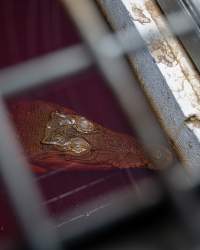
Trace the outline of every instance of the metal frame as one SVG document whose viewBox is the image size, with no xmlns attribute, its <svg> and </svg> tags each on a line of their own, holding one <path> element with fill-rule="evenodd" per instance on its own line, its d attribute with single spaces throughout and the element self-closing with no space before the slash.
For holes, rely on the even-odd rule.
<svg viewBox="0 0 200 250">
<path fill-rule="evenodd" d="M 68 48 L 48 54 L 39 58 L 33 59 L 27 62 L 16 65 L 18 66 L 13 66 L 0 71 L 0 88 L 1 94 L 6 96 L 34 87 L 40 86 L 54 80 L 54 79 L 77 73 L 78 72 L 84 70 L 91 65 L 92 62 L 89 54 L 86 50 L 83 45 L 78 45 L 72 47 L 68 49 Z"/>
<path fill-rule="evenodd" d="M 199 113 L 198 90 L 200 87 L 200 82 L 198 74 L 187 57 L 180 44 L 170 31 L 166 22 L 156 4 L 152 0 L 152 11 L 147 9 L 146 1 L 142 0 L 134 0 L 136 1 L 126 0 L 118 1 L 98 0 L 111 25 L 115 31 L 127 30 L 135 29 L 135 34 L 141 36 L 141 43 L 146 44 L 146 49 L 137 53 L 133 52 L 128 54 L 129 60 L 139 79 L 141 84 L 153 107 L 165 131 L 169 137 L 183 163 L 189 167 L 190 174 L 195 177 L 199 176 L 200 148 L 200 142 L 199 129 L 195 121 L 190 123 L 190 116 L 196 116 L 198 121 Z M 168 60 L 167 56 L 171 57 L 174 57 L 172 65 L 168 66 L 159 62 L 159 50 L 164 53 L 170 53 L 162 60 Z M 148 23 L 142 23 L 138 17 L 136 11 L 134 14 L 134 7 L 138 12 L 138 8 L 148 20 Z M 157 51 L 151 48 L 157 46 Z M 183 17 L 179 13 L 178 18 Z"/>
<path fill-rule="evenodd" d="M 95 59 L 107 81 L 120 103 L 123 109 L 126 113 L 133 128 L 134 128 L 138 131 L 138 135 L 151 156 L 158 154 L 156 152 L 161 151 L 159 146 L 163 145 L 167 149 L 168 144 L 164 135 L 156 120 L 153 116 L 148 103 L 146 102 L 142 92 L 137 84 L 137 81 L 132 72 L 126 60 L 123 55 L 114 56 L 110 56 L 106 53 L 102 53 L 102 49 L 98 50 L 96 44 L 99 44 L 104 38 L 109 37 L 110 31 L 106 23 L 102 21 L 102 18 L 95 4 L 88 1 L 83 2 L 80 0 L 76 1 L 76 5 L 73 1 L 67 0 L 63 0 L 63 2 L 66 6 L 75 22 L 85 41 L 91 50 Z M 104 43 L 104 48 L 106 52 L 112 47 L 116 49 L 126 51 L 128 46 L 130 49 L 130 44 L 123 44 L 122 37 L 114 37 L 108 43 Z M 140 50 L 136 52 L 140 55 L 145 51 L 145 45 L 138 35 L 136 30 L 131 28 L 128 30 L 129 38 L 127 35 L 128 42 L 134 39 L 136 44 L 140 44 Z M 152 133 L 147 133 L 146 124 L 151 127 Z M 155 165 L 158 164 L 156 157 L 151 157 Z M 167 155 L 163 155 L 159 160 L 163 160 Z M 134 50 L 137 46 L 133 46 Z"/>
<path fill-rule="evenodd" d="M 101 16 L 93 1 L 86 0 L 82 1 L 62 0 L 64 4 L 70 12 L 92 54 L 81 45 L 51 54 L 17 66 L 0 71 L 0 132 L 1 136 L 0 151 L 0 170 L 13 205 L 17 214 L 22 228 L 32 249 L 60 249 L 60 243 L 46 212 L 45 208 L 41 206 L 41 197 L 25 160 L 21 154 L 22 150 L 15 137 L 15 132 L 10 123 L 6 109 L 3 102 L 4 97 L 25 89 L 39 85 L 56 78 L 75 73 L 90 66 L 92 61 L 96 61 L 129 118 L 132 125 L 136 128 L 141 139 L 152 157 L 155 165 L 165 162 L 169 151 L 165 135 L 156 121 L 155 117 L 151 115 L 148 103 L 143 97 L 141 89 L 137 84 L 137 80 L 134 76 L 123 55 L 124 52 L 129 52 L 129 59 L 134 67 L 145 91 L 156 111 L 162 119 L 162 125 L 167 125 L 168 134 L 172 140 L 176 135 L 173 130 L 175 124 L 175 133 L 185 119 L 178 103 L 174 97 L 165 75 L 163 75 L 159 66 L 155 64 L 155 59 L 145 44 L 151 36 L 143 31 L 128 8 L 131 1 L 125 0 L 98 0 L 114 29 L 120 31 L 114 35 L 110 35 L 110 31 Z M 199 142 L 193 132 L 185 125 L 179 132 L 180 136 L 178 141 L 173 142 L 183 148 L 183 156 L 190 160 L 190 166 L 197 166 L 199 162 L 198 154 L 195 159 L 191 159 L 195 152 L 199 152 Z M 181 169 L 178 173 L 173 169 L 160 178 L 169 187 L 171 196 L 181 210 L 183 203 L 177 198 L 176 185 L 172 184 L 172 174 L 183 184 L 181 188 L 191 188 L 186 183 L 186 177 Z M 193 150 L 191 154 L 183 147 L 192 139 Z M 166 145 L 166 155 L 161 155 L 158 145 Z M 188 206 L 182 215 L 187 217 L 191 210 Z M 176 115 L 176 121 L 169 115 L 171 109 Z M 133 207 L 140 207 L 140 201 L 133 204 Z M 128 27 L 127 32 L 120 32 L 124 27 Z M 193 232 L 199 232 L 199 228 L 194 227 Z M 146 204 L 152 204 L 146 196 Z M 196 217 L 190 220 L 188 224 L 195 221 Z M 149 126 L 153 130 L 149 134 Z M 168 165 L 173 164 L 170 159 Z M 127 35 L 125 40 L 123 35 Z M 9 140 L 9 144 L 4 143 Z M 116 218 L 120 214 L 116 213 Z M 151 141 L 155 142 L 153 146 Z"/>
<path fill-rule="evenodd" d="M 186 24 L 191 26 L 191 29 L 185 34 L 180 34 L 178 35 L 180 39 L 190 55 L 198 70 L 200 70 L 200 58 L 197 52 L 199 50 L 200 34 L 200 23 L 199 19 L 200 15 L 199 3 L 197 1 L 191 0 L 176 0 L 178 1 L 170 0 L 157 0 L 163 11 L 167 14 L 167 18 L 173 30 L 176 32 L 177 28 L 177 24 L 174 19 L 170 18 L 171 13 L 172 14 L 176 15 L 176 13 L 182 13 L 182 19 L 188 23 Z"/>
</svg>

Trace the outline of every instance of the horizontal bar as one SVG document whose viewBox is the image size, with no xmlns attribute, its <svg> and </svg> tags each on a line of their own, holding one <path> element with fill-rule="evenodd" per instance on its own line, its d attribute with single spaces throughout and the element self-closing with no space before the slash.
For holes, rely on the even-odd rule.
<svg viewBox="0 0 200 250">
<path fill-rule="evenodd" d="M 89 67 L 92 63 L 92 59 L 89 53 L 83 45 L 76 45 L 69 48 L 67 48 L 24 62 L 15 66 L 9 67 L 0 71 L 0 92 L 4 95 L 8 95 L 44 84 L 55 79 L 74 74 Z M 116 31 L 116 33 L 107 33 L 95 41 L 94 48 L 98 53 L 107 58 L 115 58 L 129 52 L 137 51 L 139 52 L 145 46 L 136 36 L 133 43 L 131 40 L 133 29 L 126 28 Z M 181 12 L 170 14 L 170 19 L 176 23 L 176 34 L 187 34 L 193 28 L 190 23 L 188 24 Z M 149 32 L 143 35 L 148 39 L 149 35 Z M 156 34 L 157 31 L 151 31 Z M 117 39 L 120 43 L 116 43 Z"/>
<path fill-rule="evenodd" d="M 22 91 L 29 88 L 39 86 L 46 83 L 47 81 L 51 81 L 55 79 L 76 73 L 87 68 L 91 65 L 91 59 L 89 55 L 83 45 L 77 45 L 72 47 L 57 51 L 35 59 L 19 64 L 16 66 L 9 67 L 0 71 L 0 91 L 2 95 L 9 95 L 18 92 Z"/>
<path fill-rule="evenodd" d="M 101 50 L 97 49 L 97 45 L 101 40 L 102 38 L 106 38 L 110 36 L 110 30 L 98 10 L 94 2 L 89 0 L 83 2 L 81 0 L 77 0 L 75 4 L 73 0 L 62 0 L 63 3 L 71 15 L 84 40 L 88 45 L 91 50 L 96 61 L 101 71 L 105 77 L 109 86 L 112 90 L 124 111 L 129 119 L 131 125 L 138 134 L 140 140 L 149 154 L 154 162 L 155 168 L 161 160 L 154 156 L 161 151 L 159 145 L 163 145 L 166 149 L 167 154 L 171 154 L 168 149 L 168 144 L 163 132 L 153 114 L 148 102 L 139 86 L 138 81 L 135 77 L 123 55 L 115 57 L 109 56 Z M 146 46 L 134 27 L 129 26 L 128 33 L 124 33 L 124 29 L 119 29 L 115 37 L 113 37 L 111 42 L 114 49 L 121 48 L 127 51 L 133 49 L 135 54 L 141 56 Z M 159 167 L 164 167 L 172 163 L 169 161 L 163 161 L 163 165 L 159 164 Z M 149 59 L 148 63 L 152 63 L 154 61 Z M 149 133 L 149 128 L 151 128 L 151 133 Z M 110 45 L 108 42 L 104 44 Z M 139 47 L 141 50 L 137 51 Z M 120 38 L 117 37 L 119 34 Z M 105 50 L 107 51 L 106 45 Z"/>
</svg>

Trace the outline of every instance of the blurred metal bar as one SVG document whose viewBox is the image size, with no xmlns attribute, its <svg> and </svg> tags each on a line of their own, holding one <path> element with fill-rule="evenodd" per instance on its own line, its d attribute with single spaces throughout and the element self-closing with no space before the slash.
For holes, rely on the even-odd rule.
<svg viewBox="0 0 200 250">
<path fill-rule="evenodd" d="M 200 29 L 200 4 L 199 0 L 182 0 L 185 4 L 188 9 L 191 13 L 196 22 Z"/>
<path fill-rule="evenodd" d="M 190 242 L 190 249 L 199 249 L 200 245 L 199 232 L 200 234 L 200 216 L 199 207 L 200 209 L 199 197 L 193 188 L 193 180 L 178 166 L 175 168 L 171 169 L 164 175 L 161 176 L 162 180 L 166 187 L 179 215 L 186 230 L 188 239 Z"/>
<path fill-rule="evenodd" d="M 108 81 L 108 83 L 117 97 L 120 103 L 127 115 L 132 125 L 137 131 L 140 138 L 147 150 L 153 158 L 154 161 L 158 163 L 162 159 L 163 164 L 162 166 L 170 164 L 167 160 L 163 161 L 168 154 L 170 154 L 167 149 L 167 144 L 162 131 L 152 114 L 148 103 L 146 102 L 138 84 L 137 84 L 133 74 L 131 71 L 125 58 L 121 56 L 115 57 L 117 58 L 107 56 L 106 53 L 102 53 L 102 50 L 97 49 L 97 44 L 101 41 L 102 37 L 108 37 L 110 33 L 107 24 L 103 20 L 94 2 L 89 0 L 84 1 L 78 0 L 75 2 L 72 0 L 62 0 L 64 4 L 69 11 L 84 39 L 89 46 L 101 70 Z M 128 42 L 139 44 L 142 49 L 137 52 L 138 54 L 145 49 L 144 43 L 138 35 L 133 27 L 130 27 L 129 31 L 129 38 Z M 112 47 L 114 51 L 121 47 L 123 48 L 127 46 L 126 41 L 122 44 L 119 43 L 123 41 L 123 39 L 120 40 L 113 36 L 112 39 Z M 166 146 L 166 151 L 159 148 L 161 144 Z M 151 128 L 151 133 L 149 133 L 149 128 Z"/>
<path fill-rule="evenodd" d="M 143 139 L 144 144 L 148 145 L 149 142 L 152 148 L 148 147 L 148 150 L 152 156 L 156 151 L 156 147 L 152 146 L 152 142 L 167 145 L 162 134 L 156 125 L 152 123 L 152 119 L 149 119 L 148 112 L 144 109 L 143 98 L 138 98 L 138 90 L 134 85 L 133 77 L 128 69 L 126 62 L 123 58 L 119 57 L 114 60 L 108 58 L 102 53 L 95 49 L 95 45 L 101 37 L 106 36 L 109 32 L 102 20 L 93 2 L 88 0 L 83 2 L 79 1 L 63 0 L 64 3 L 69 10 L 74 20 L 82 35 L 92 51 L 101 69 L 125 111 L 128 115 L 132 124 L 139 133 L 139 137 Z M 142 84 L 152 95 L 153 91 L 155 99 L 151 101 L 155 101 L 158 106 L 165 90 L 166 91 L 165 95 L 171 96 L 171 91 L 167 85 L 166 80 L 148 49 L 144 47 L 144 48 L 136 53 L 132 53 L 131 57 Z M 108 15 L 109 20 L 117 30 L 123 29 L 128 27 L 130 33 L 131 33 L 128 39 L 131 39 L 132 43 L 140 41 L 142 45 L 144 42 L 137 31 L 130 13 L 126 9 L 122 2 L 129 2 L 127 1 L 99 0 L 99 2 L 103 2 L 106 11 L 107 10 L 110 15 Z M 182 219 L 185 215 L 189 221 L 186 225 L 194 235 L 194 244 L 198 243 L 197 236 L 199 232 L 199 227 L 194 227 L 190 228 L 190 225 L 198 223 L 193 223 L 195 219 L 188 215 L 192 212 L 193 205 L 196 206 L 196 199 L 195 196 L 190 205 L 186 207 L 179 213 L 183 215 Z M 180 210 L 185 203 L 183 202 L 184 196 L 179 199 L 178 195 L 175 191 L 174 187 L 170 185 L 170 178 L 164 174 L 161 179 L 164 185 L 165 185 L 177 208 Z M 183 115 L 177 104 L 173 99 L 173 110 L 177 108 L 179 116 Z M 164 164 L 167 159 L 162 159 L 159 164 Z M 114 41 L 112 42 L 117 44 L 120 41 Z M 154 86 L 157 82 L 158 89 Z M 149 79 L 149 84 L 146 83 Z M 196 219 L 198 222 L 198 215 Z"/>
<path fill-rule="evenodd" d="M 198 52 L 199 52 L 200 37 L 200 2 L 188 0 L 157 0 L 157 1 L 164 12 L 169 22 L 171 27 L 174 31 L 176 34 L 177 26 L 177 21 L 170 16 L 179 11 L 184 16 L 185 22 L 186 22 L 192 27 L 189 33 L 185 34 L 178 34 L 179 37 L 185 47 L 190 55 L 198 70 L 200 71 L 200 56 Z"/>
<path fill-rule="evenodd" d="M 91 65 L 91 59 L 89 54 L 86 50 L 83 45 L 78 45 L 58 51 L 31 60 L 2 70 L 0 70 L 0 92 L 4 95 L 14 94 L 16 92 L 22 91 L 31 87 L 40 86 L 48 81 L 52 81 L 52 80 L 76 73 L 87 68 Z"/>
<path fill-rule="evenodd" d="M 169 89 L 172 84 L 174 88 L 176 84 L 180 86 L 180 81 L 175 81 L 176 79 L 170 71 L 173 65 L 164 65 L 156 59 L 157 59 L 150 49 L 153 42 L 157 40 L 162 46 L 162 41 L 165 41 L 165 51 L 160 46 L 161 52 L 161 56 L 168 56 L 167 46 L 172 47 L 166 43 L 172 40 L 177 53 L 182 51 L 174 39 L 172 34 L 168 31 L 167 26 L 162 17 L 158 12 L 154 1 L 148 1 L 151 6 L 146 5 L 147 1 L 139 0 L 135 0 L 133 6 L 133 1 L 125 0 L 118 1 L 110 0 L 98 0 L 113 29 L 118 31 L 122 29 L 130 29 L 130 25 L 136 28 L 139 33 L 135 32 L 135 36 L 140 35 L 147 44 L 146 48 L 138 53 L 129 53 L 128 55 L 131 62 L 146 93 L 151 100 L 163 126 L 174 143 L 180 145 L 177 150 L 183 149 L 181 153 L 189 163 L 190 169 L 183 169 L 181 165 L 177 165 L 160 175 L 162 182 L 169 194 L 182 219 L 185 223 L 185 229 L 191 233 L 193 244 L 199 246 L 199 212 L 199 202 L 190 187 L 192 186 L 186 188 L 187 184 L 194 185 L 194 180 L 198 179 L 199 184 L 199 151 L 200 143 L 193 130 L 191 130 L 183 124 L 184 120 L 183 112 L 185 107 L 180 105 L 177 97 L 173 95 L 175 91 Z M 183 192 L 177 192 L 178 186 L 182 184 Z M 134 14 L 134 8 L 140 11 L 140 15 Z M 152 39 L 148 39 L 147 31 L 152 35 Z M 145 17 L 148 23 L 141 23 Z M 188 71 L 192 76 L 194 69 Z M 167 74 L 172 75 L 171 79 L 166 77 Z M 182 53 L 181 56 L 187 58 L 187 55 Z M 197 78 L 195 84 L 200 86 Z M 155 23 L 160 25 L 156 30 Z M 175 68 L 174 74 L 180 69 Z M 177 58 L 177 66 L 180 63 Z M 190 200 L 189 204 L 187 204 L 186 200 Z M 172 175 L 174 182 L 172 185 Z M 131 41 L 134 42 L 134 36 Z M 187 148 L 190 144 L 191 148 Z M 188 102 L 188 107 L 191 102 Z M 194 174 L 197 177 L 194 179 Z M 148 12 L 148 7 L 150 7 Z M 180 177 L 180 172 L 182 176 Z"/>
<path fill-rule="evenodd" d="M 16 139 L 16 135 L 11 126 L 11 122 L 8 118 L 8 114 L 1 98 L 0 99 L 0 147 L 0 173 L 4 181 L 6 189 L 9 195 L 10 200 L 18 220 L 27 239 L 30 248 L 34 250 L 57 250 L 61 249 L 59 245 L 57 237 L 53 229 L 53 225 L 48 218 L 46 210 L 42 205 L 42 199 L 37 188 L 30 171 L 30 167 L 24 158 L 23 151 Z"/>
<path fill-rule="evenodd" d="M 70 75 L 86 69 L 92 64 L 92 60 L 90 55 L 86 49 L 83 45 L 76 45 L 69 48 L 64 49 L 54 52 L 48 54 L 22 63 L 14 66 L 9 67 L 0 71 L 0 90 L 3 95 L 8 95 L 34 87 L 36 87 L 44 84 L 55 79 Z M 109 33 L 99 39 L 94 45 L 96 51 L 97 51 L 106 57 L 114 58 L 122 55 L 126 53 L 139 51 L 143 49 L 144 43 L 141 43 L 140 39 L 135 39 L 133 44 L 129 42 L 132 36 L 132 29 L 127 29 L 118 31 L 115 34 Z M 174 20 L 179 20 L 180 26 L 179 24 L 176 33 L 181 35 L 186 34 L 193 28 L 186 22 L 181 13 L 173 13 L 170 18 Z M 121 43 L 116 43 L 115 39 L 119 40 Z M 149 33 L 145 34 L 148 38 Z"/>
<path fill-rule="evenodd" d="M 143 89 L 150 101 L 165 131 L 170 139 L 183 163 L 188 167 L 187 169 L 194 178 L 199 179 L 200 145 L 200 139 L 199 130 L 197 126 L 191 122 L 190 124 L 186 122 L 190 115 L 195 114 L 198 118 L 199 109 L 198 94 L 198 90 L 200 86 L 200 82 L 196 72 L 186 53 L 168 28 L 167 24 L 158 7 L 153 0 L 147 2 L 152 5 L 147 9 L 146 1 L 142 0 L 135 0 L 134 3 L 148 19 L 149 23 L 141 24 L 133 10 L 132 1 L 126 0 L 116 1 L 98 0 L 110 23 L 114 30 L 118 31 L 131 28 L 136 30 L 132 38 L 129 37 L 130 43 L 134 42 L 137 36 L 141 36 L 141 43 L 146 43 L 146 47 L 137 53 L 133 52 L 128 54 L 129 59 L 139 79 Z M 163 59 L 159 62 L 159 56 Z M 156 45 L 154 50 L 151 48 Z"/>
</svg>

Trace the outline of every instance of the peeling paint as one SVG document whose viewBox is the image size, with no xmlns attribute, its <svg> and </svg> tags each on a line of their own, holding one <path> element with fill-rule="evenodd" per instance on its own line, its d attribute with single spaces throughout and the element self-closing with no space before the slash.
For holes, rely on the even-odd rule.
<svg viewBox="0 0 200 250">
<path fill-rule="evenodd" d="M 162 63 L 168 66 L 169 67 L 173 67 L 176 63 L 177 65 L 177 60 L 171 48 L 164 39 L 162 40 L 154 40 L 150 45 L 150 50 L 153 55 L 154 56 L 157 63 Z"/>
<path fill-rule="evenodd" d="M 160 85 L 156 86 L 155 82 L 146 82 L 147 76 L 145 80 L 141 74 L 141 64 L 137 65 L 139 58 L 134 62 L 134 57 L 130 57 L 130 61 L 133 66 L 138 78 L 152 105 L 164 129 L 173 143 L 185 165 L 190 165 L 194 170 L 193 166 L 199 166 L 200 151 L 196 149 L 200 148 L 200 76 L 181 44 L 171 31 L 162 12 L 154 0 L 120 0 L 122 1 L 130 16 L 135 27 L 147 45 L 148 49 L 165 81 L 166 85 L 166 89 L 170 90 L 168 99 L 168 94 L 163 92 Z M 132 9 L 133 5 L 138 6 L 144 15 L 152 21 L 143 25 L 135 18 Z M 125 23 L 125 18 L 123 16 L 123 23 Z M 127 24 L 129 22 L 127 16 Z M 153 77 L 149 77 L 151 80 Z"/>
<path fill-rule="evenodd" d="M 200 111 L 200 80 L 199 73 L 195 69 L 191 62 L 186 55 L 181 46 L 179 42 L 175 40 L 170 32 L 163 19 L 163 17 L 159 9 L 155 4 L 153 0 L 149 0 L 145 2 L 145 7 L 150 14 L 152 19 L 155 23 L 161 35 L 165 41 L 165 45 L 168 46 L 176 59 L 179 69 L 182 73 L 182 77 L 180 73 L 176 81 L 176 90 L 172 87 L 174 91 L 180 92 L 177 94 L 178 99 L 188 98 L 192 107 Z"/>
<path fill-rule="evenodd" d="M 159 11 L 158 10 L 157 6 L 155 6 L 155 4 L 151 1 L 153 0 L 146 0 L 148 1 L 144 1 L 146 2 L 144 3 L 146 8 L 149 13 L 152 13 L 150 14 L 156 18 L 160 16 L 161 16 L 161 12 Z"/>
<path fill-rule="evenodd" d="M 189 57 L 176 37 L 174 37 L 168 26 L 167 22 L 160 9 L 154 0 L 123 0 L 115 1 L 101 0 L 101 4 L 105 7 L 106 16 L 114 30 L 120 31 L 126 27 L 134 27 L 143 39 L 147 46 L 141 53 L 132 54 L 128 54 L 130 63 L 138 79 L 141 86 L 149 100 L 151 105 L 168 137 L 170 143 L 177 153 L 183 165 L 189 167 L 187 170 L 194 177 L 199 176 L 200 148 L 200 77 Z M 144 15 L 151 20 L 149 23 L 141 24 L 135 17 L 132 9 L 134 5 L 141 10 Z M 167 56 L 167 59 L 159 56 L 162 50 L 170 52 Z M 164 45 L 164 49 L 154 45 L 155 41 L 161 41 Z M 160 158 L 159 151 L 155 158 Z M 151 55 L 155 61 L 152 60 Z M 173 62 L 173 56 L 175 59 Z"/>
<path fill-rule="evenodd" d="M 134 20 L 139 22 L 144 25 L 144 24 L 152 22 L 151 21 L 151 19 L 147 17 L 144 13 L 142 9 L 135 5 L 132 6 L 133 18 Z"/>
</svg>

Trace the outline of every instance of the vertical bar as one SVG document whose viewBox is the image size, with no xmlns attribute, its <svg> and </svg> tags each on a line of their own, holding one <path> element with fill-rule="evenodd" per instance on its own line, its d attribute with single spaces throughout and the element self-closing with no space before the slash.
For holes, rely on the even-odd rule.
<svg viewBox="0 0 200 250">
<path fill-rule="evenodd" d="M 31 248 L 35 250 L 58 250 L 60 249 L 57 237 L 53 230 L 53 226 L 48 217 L 45 208 L 40 205 L 42 200 L 31 173 L 30 168 L 23 155 L 23 151 L 16 139 L 16 134 L 11 126 L 11 122 L 8 118 L 8 113 L 1 97 L 0 98 L 0 167 L 0 172 L 5 183 L 5 186 L 11 201 L 11 204 L 15 210 L 17 218 Z"/>
<path fill-rule="evenodd" d="M 200 22 L 198 17 L 199 14 L 199 7 L 195 12 L 192 13 L 190 8 L 187 8 L 190 6 L 191 8 L 194 3 L 193 1 L 177 0 L 176 1 L 172 0 L 157 0 L 158 3 L 166 15 L 167 18 L 172 29 L 175 33 L 176 35 L 177 31 L 177 23 L 181 24 L 179 19 L 172 18 L 174 13 L 181 13 L 183 19 L 187 25 L 191 27 L 190 32 L 185 33 L 181 34 L 178 34 L 179 37 L 184 46 L 191 57 L 198 70 L 200 71 L 200 58 L 199 53 L 196 53 L 199 51 L 200 35 L 200 25 L 199 27 Z M 198 14 L 196 16 L 196 11 L 197 11 Z"/>
<path fill-rule="evenodd" d="M 162 131 L 152 114 L 148 105 L 144 99 L 144 96 L 136 82 L 133 74 L 129 68 L 127 62 L 123 56 L 113 57 L 107 56 L 106 53 L 102 53 L 102 48 L 98 49 L 97 44 L 101 44 L 102 39 L 109 36 L 110 32 L 106 24 L 103 20 L 94 2 L 89 0 L 82 1 L 78 0 L 75 2 L 72 0 L 62 0 L 65 6 L 70 13 L 75 23 L 92 52 L 102 72 L 108 81 L 109 86 L 111 87 L 113 91 L 127 115 L 131 124 L 137 131 L 141 141 L 143 142 L 144 146 L 149 153 L 156 166 L 156 165 L 160 164 L 160 160 L 163 159 L 163 155 L 158 160 L 157 155 L 162 153 L 160 149 L 160 145 L 164 145 L 167 146 L 167 144 Z M 142 44 L 140 48 L 144 48 L 143 42 L 136 33 L 134 29 L 130 27 L 129 32 L 130 34 L 128 42 L 133 41 L 137 44 Z M 118 41 L 114 35 L 111 39 L 110 48 L 121 51 L 122 44 Z M 172 162 L 163 161 L 164 168 L 165 166 Z M 151 128 L 151 133 L 149 133 L 149 128 Z M 140 53 L 141 51 L 136 52 Z"/>
</svg>

